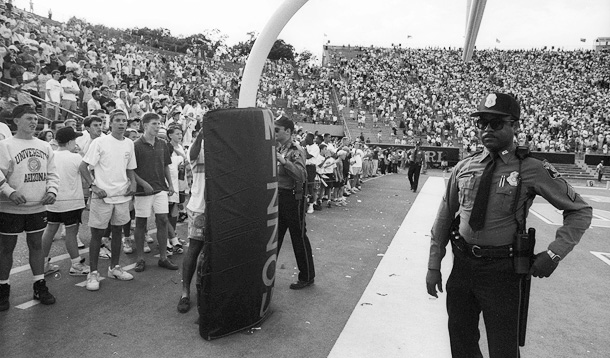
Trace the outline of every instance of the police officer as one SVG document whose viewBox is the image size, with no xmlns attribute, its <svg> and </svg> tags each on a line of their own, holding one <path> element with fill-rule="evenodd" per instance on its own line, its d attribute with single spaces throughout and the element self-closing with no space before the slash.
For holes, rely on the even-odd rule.
<svg viewBox="0 0 610 358">
<path fill-rule="evenodd" d="M 518 318 L 521 275 L 516 274 L 513 267 L 512 246 L 518 226 L 524 227 L 526 216 L 536 195 L 540 195 L 559 210 L 564 210 L 564 220 L 547 249 L 535 256 L 530 272 L 534 277 L 548 277 L 579 241 L 591 222 L 592 209 L 559 174 L 549 163 L 529 157 L 520 160 L 513 140 L 520 120 L 520 108 L 513 96 L 501 93 L 492 93 L 483 98 L 477 112 L 473 113 L 485 149 L 459 162 L 453 170 L 433 227 L 426 285 L 429 294 L 437 298 L 437 288 L 442 293 L 441 262 L 446 252 L 447 243 L 451 240 L 454 257 L 452 272 L 447 282 L 447 305 L 452 357 L 482 357 L 478 342 L 480 334 L 478 327 L 479 316 L 482 310 L 487 333 L 490 358 L 507 357 L 518 358 Z M 484 198 L 479 203 L 477 192 L 485 187 L 489 188 Z M 449 235 L 452 226 L 459 231 L 459 235 Z M 481 213 L 476 206 L 489 208 Z M 518 191 L 518 200 L 513 204 Z"/>
<path fill-rule="evenodd" d="M 290 289 L 302 289 L 314 283 L 315 272 L 311 246 L 306 231 L 303 195 L 303 185 L 306 179 L 305 157 L 303 151 L 293 142 L 292 137 L 294 130 L 294 123 L 284 115 L 275 121 L 275 130 L 277 145 L 278 185 L 279 218 L 278 239 L 278 256 L 286 231 L 290 230 L 290 235 L 299 273 L 297 282 L 290 285 Z"/>
<path fill-rule="evenodd" d="M 411 187 L 410 191 L 416 192 L 417 190 L 419 178 L 423 163 L 424 159 L 424 152 L 420 148 L 421 142 L 417 141 L 414 148 L 410 150 L 407 154 L 407 158 L 409 163 L 408 174 L 408 178 Z"/>
</svg>

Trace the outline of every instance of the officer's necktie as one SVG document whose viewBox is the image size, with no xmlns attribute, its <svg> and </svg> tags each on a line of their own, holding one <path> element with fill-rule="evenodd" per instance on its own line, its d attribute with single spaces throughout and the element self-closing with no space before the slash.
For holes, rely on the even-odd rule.
<svg viewBox="0 0 610 358">
<path fill-rule="evenodd" d="M 485 219 L 487 210 L 489 196 L 493 175 L 497 161 L 498 154 L 490 152 L 490 157 L 491 159 L 486 166 L 483 172 L 480 183 L 474 203 L 473 209 L 470 217 L 469 224 L 474 231 L 478 231 L 482 229 L 485 223 Z"/>
</svg>

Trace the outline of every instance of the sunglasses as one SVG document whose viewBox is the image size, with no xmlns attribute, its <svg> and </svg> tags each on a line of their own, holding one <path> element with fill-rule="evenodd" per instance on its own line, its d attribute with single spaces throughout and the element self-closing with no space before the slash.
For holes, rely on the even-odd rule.
<svg viewBox="0 0 610 358">
<path fill-rule="evenodd" d="M 490 126 L 492 130 L 501 130 L 507 122 L 512 124 L 515 120 L 506 120 L 502 118 L 492 118 L 494 119 L 479 118 L 476 122 L 476 126 L 481 130 L 483 130 Z"/>
</svg>

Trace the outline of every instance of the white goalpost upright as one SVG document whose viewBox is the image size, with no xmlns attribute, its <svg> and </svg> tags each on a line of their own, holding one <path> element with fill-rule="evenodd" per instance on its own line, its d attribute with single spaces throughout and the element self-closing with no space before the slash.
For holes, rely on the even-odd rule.
<svg viewBox="0 0 610 358">
<path fill-rule="evenodd" d="M 285 0 L 271 17 L 266 25 L 256 40 L 248 57 L 244 71 L 239 95 L 238 108 L 254 107 L 256 104 L 256 96 L 258 89 L 260 79 L 265 61 L 271 49 L 279 34 L 288 22 L 294 15 L 308 0 Z M 467 15 L 465 40 L 463 56 L 463 60 L 467 62 L 471 60 L 481 21 L 487 0 L 467 0 Z"/>
<path fill-rule="evenodd" d="M 243 74 L 238 104 L 238 108 L 254 107 L 256 104 L 256 96 L 258 89 L 260 79 L 265 61 L 271 49 L 279 34 L 287 23 L 294 15 L 308 0 L 286 0 L 274 13 L 256 40 L 248 58 Z"/>
</svg>

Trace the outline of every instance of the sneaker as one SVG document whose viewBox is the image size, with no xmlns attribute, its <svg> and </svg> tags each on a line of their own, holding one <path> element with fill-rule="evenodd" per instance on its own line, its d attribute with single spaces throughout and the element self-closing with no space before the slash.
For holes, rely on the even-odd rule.
<svg viewBox="0 0 610 358">
<path fill-rule="evenodd" d="M 172 251 L 177 254 L 182 254 L 184 251 L 182 244 L 176 244 L 175 246 L 174 244 Z"/>
<path fill-rule="evenodd" d="M 151 252 L 151 248 L 149 247 L 148 242 L 145 241 L 144 244 L 143 252 L 145 253 L 149 253 Z"/>
<path fill-rule="evenodd" d="M 313 204 L 309 204 L 308 207 L 307 213 L 310 214 L 312 214 L 314 211 Z"/>
<path fill-rule="evenodd" d="M 87 279 L 86 285 L 86 289 L 90 291 L 95 291 L 99 290 L 99 285 L 100 280 L 99 273 L 95 271 L 88 274 Z"/>
<path fill-rule="evenodd" d="M 119 265 L 117 265 L 113 268 L 108 267 L 108 277 L 126 281 L 131 280 L 133 279 L 133 275 L 129 273 L 124 271 Z"/>
<path fill-rule="evenodd" d="M 136 272 L 142 272 L 145 270 L 145 266 L 146 266 L 145 260 L 141 259 L 136 262 L 134 270 Z"/>
<path fill-rule="evenodd" d="M 316 211 L 320 211 L 322 210 L 322 206 L 319 204 L 313 204 L 313 209 Z"/>
<path fill-rule="evenodd" d="M 153 243 L 154 241 L 154 239 L 150 236 L 148 232 L 145 235 L 145 242 L 148 243 Z"/>
<path fill-rule="evenodd" d="M 78 234 L 77 233 L 77 238 L 76 236 L 77 242 L 77 247 L 80 249 L 84 249 L 85 247 L 85 245 L 81 240 Z"/>
<path fill-rule="evenodd" d="M 190 309 L 190 301 L 189 297 L 181 297 L 178 304 L 177 308 L 178 312 L 183 313 L 185 313 L 189 311 Z"/>
<path fill-rule="evenodd" d="M 177 222 L 181 223 L 185 221 L 188 217 L 188 215 L 186 213 L 182 212 L 180 212 L 178 217 Z"/>
<path fill-rule="evenodd" d="M 72 264 L 72 265 L 70 269 L 69 274 L 73 276 L 77 276 L 88 275 L 90 271 L 90 267 L 87 265 L 85 265 L 81 262 L 76 264 Z"/>
<path fill-rule="evenodd" d="M 178 270 L 179 267 L 168 259 L 167 257 L 166 259 L 158 261 L 158 266 L 164 268 L 171 270 Z"/>
<path fill-rule="evenodd" d="M 44 267 L 44 275 L 46 276 L 54 273 L 59 271 L 59 266 L 54 264 L 51 264 L 50 262 L 50 258 L 45 262 Z"/>
<path fill-rule="evenodd" d="M 34 300 L 39 300 L 41 304 L 48 305 L 54 304 L 56 301 L 55 297 L 50 293 L 46 285 L 46 280 L 42 279 L 34 282 L 33 287 L 34 292 L 33 297 Z"/>
<path fill-rule="evenodd" d="M 169 242 L 172 246 L 172 252 L 178 254 L 182 254 L 184 251 L 181 241 L 177 238 L 179 237 L 175 237 L 170 240 L 169 241 Z"/>
<path fill-rule="evenodd" d="M 166 255 L 168 256 L 172 256 L 173 254 L 173 247 L 168 242 L 168 246 L 166 248 Z"/>
<path fill-rule="evenodd" d="M 0 311 L 4 311 L 9 309 L 10 305 L 9 299 L 10 295 L 10 284 L 0 284 Z"/>
<path fill-rule="evenodd" d="M 102 238 L 101 242 L 103 246 L 104 246 L 110 250 L 111 250 L 111 239 L 108 237 L 102 237 Z"/>
<path fill-rule="evenodd" d="M 111 257 L 111 253 L 109 249 L 107 247 L 103 246 L 100 248 L 99 258 L 104 259 L 110 259 Z"/>
<path fill-rule="evenodd" d="M 123 251 L 125 254 L 129 254 L 133 253 L 132 241 L 131 237 L 124 237 L 122 240 L 123 247 Z"/>
</svg>

